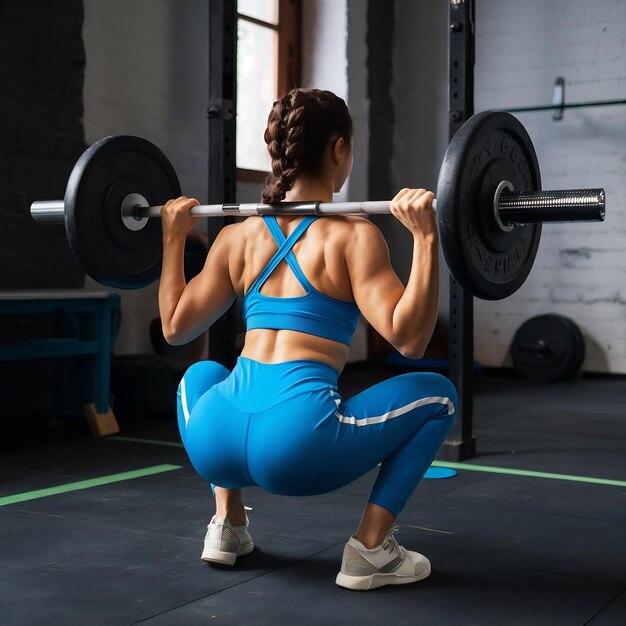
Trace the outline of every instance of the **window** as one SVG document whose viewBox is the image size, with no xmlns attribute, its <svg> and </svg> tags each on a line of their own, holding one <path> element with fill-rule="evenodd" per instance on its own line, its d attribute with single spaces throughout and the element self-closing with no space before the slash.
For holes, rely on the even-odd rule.
<svg viewBox="0 0 626 626">
<path fill-rule="evenodd" d="M 238 0 L 237 41 L 237 156 L 238 179 L 262 182 L 270 166 L 270 162 L 263 136 L 267 123 L 267 117 L 273 103 L 280 95 L 299 84 L 300 64 L 300 0 Z"/>
</svg>

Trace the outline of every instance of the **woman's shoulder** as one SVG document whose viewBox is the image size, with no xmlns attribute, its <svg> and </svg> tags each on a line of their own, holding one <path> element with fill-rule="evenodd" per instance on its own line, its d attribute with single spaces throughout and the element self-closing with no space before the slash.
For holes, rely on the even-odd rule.
<svg viewBox="0 0 626 626">
<path fill-rule="evenodd" d="M 348 216 L 326 216 L 316 222 L 320 228 L 316 234 L 316 239 L 322 242 L 329 258 L 339 260 L 344 268 L 346 263 L 350 266 L 354 263 L 361 263 L 365 258 L 374 259 L 387 256 L 388 250 L 384 237 L 376 224 L 365 217 L 354 215 Z"/>
<path fill-rule="evenodd" d="M 230 224 L 223 227 L 222 231 L 226 231 L 227 235 L 233 242 L 238 241 L 242 241 L 248 237 L 259 233 L 262 229 L 262 218 L 259 216 L 250 216 Z"/>
<path fill-rule="evenodd" d="M 340 215 L 336 216 L 324 216 L 319 222 L 326 227 L 326 230 L 346 234 L 353 234 L 358 233 L 367 236 L 368 233 L 380 232 L 377 226 L 367 218 L 359 215 Z"/>
<path fill-rule="evenodd" d="M 364 242 L 382 237 L 382 233 L 376 225 L 365 217 L 354 215 L 338 216 L 324 216 L 314 221 L 312 231 L 327 241 L 340 239 L 353 241 L 357 238 Z M 250 238 L 257 239 L 259 235 L 270 238 L 269 230 L 265 227 L 261 216 L 250 216 L 243 220 L 226 226 L 227 234 L 232 241 L 242 242 Z"/>
<path fill-rule="evenodd" d="M 366 246 L 372 243 L 378 242 L 383 236 L 377 225 L 365 217 L 357 215 L 352 215 L 348 216 L 342 216 L 338 218 L 340 221 L 338 225 L 342 235 L 349 237 L 349 241 L 360 246 Z"/>
</svg>

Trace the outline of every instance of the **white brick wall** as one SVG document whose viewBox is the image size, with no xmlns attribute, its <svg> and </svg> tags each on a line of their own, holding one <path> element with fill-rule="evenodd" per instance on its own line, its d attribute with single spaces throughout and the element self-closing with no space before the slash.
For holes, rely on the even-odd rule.
<svg viewBox="0 0 626 626">
<path fill-rule="evenodd" d="M 486 365 L 509 364 L 508 350 L 516 328 L 528 318 L 542 313 L 555 312 L 571 317 L 581 326 L 587 345 L 586 371 L 626 373 L 626 206 L 623 189 L 626 179 L 626 106 L 566 110 L 563 121 L 553 121 L 551 111 L 517 114 L 532 138 L 540 164 L 544 189 L 604 187 L 607 195 L 607 215 L 605 224 L 545 225 L 535 266 L 526 284 L 509 299 L 495 303 L 476 301 L 475 314 L 476 358 Z M 573 102 L 626 98 L 626 2 L 622 0 L 560 0 L 548 3 L 537 0 L 480 0 L 476 6 L 476 29 L 475 110 L 529 106 L 551 103 L 554 79 L 562 75 L 566 81 L 566 101 Z"/>
<path fill-rule="evenodd" d="M 626 373 L 626 204 L 622 190 L 626 181 L 626 106 L 566 110 L 563 121 L 552 121 L 552 111 L 517 114 L 534 142 L 541 168 L 544 188 L 604 187 L 608 196 L 605 224 L 546 225 L 535 265 L 526 284 L 508 300 L 495 302 L 475 301 L 475 358 L 488 366 L 510 365 L 509 349 L 515 330 L 528 318 L 551 311 L 569 316 L 581 326 L 587 346 L 586 371 Z M 626 98 L 626 0 L 476 0 L 475 111 L 552 103 L 554 81 L 559 75 L 566 78 L 566 99 L 570 102 Z M 448 136 L 447 101 L 448 77 L 447 40 L 447 2 L 419 3 L 409 0 L 396 0 L 395 45 L 393 88 L 396 104 L 394 179 L 397 188 L 408 185 L 434 187 Z M 394 264 L 400 275 L 406 277 L 410 264 L 410 248 L 401 229 L 393 230 Z M 442 269 L 440 315 L 448 316 L 447 272 Z"/>
</svg>

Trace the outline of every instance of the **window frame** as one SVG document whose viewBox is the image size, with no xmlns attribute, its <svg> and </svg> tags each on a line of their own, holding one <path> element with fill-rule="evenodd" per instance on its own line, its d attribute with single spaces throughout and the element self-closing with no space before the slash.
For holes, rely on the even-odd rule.
<svg viewBox="0 0 626 626">
<path fill-rule="evenodd" d="M 240 19 L 276 31 L 276 42 L 275 55 L 276 63 L 274 68 L 276 89 L 275 97 L 278 98 L 292 88 L 300 85 L 302 61 L 301 59 L 302 37 L 301 19 L 302 13 L 302 0 L 278 0 L 278 18 L 275 24 L 242 14 L 237 11 L 237 26 Z M 236 178 L 238 182 L 264 183 L 270 171 L 240 168 L 236 167 Z"/>
</svg>

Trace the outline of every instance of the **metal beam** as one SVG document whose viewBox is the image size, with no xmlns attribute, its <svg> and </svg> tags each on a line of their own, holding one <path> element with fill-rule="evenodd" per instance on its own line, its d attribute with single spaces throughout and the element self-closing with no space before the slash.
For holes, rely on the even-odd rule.
<svg viewBox="0 0 626 626">
<path fill-rule="evenodd" d="M 208 193 L 209 203 L 236 202 L 236 96 L 237 0 L 209 0 L 209 105 L 207 109 L 208 123 Z M 234 366 L 236 355 L 237 312 L 234 304 L 209 330 L 209 359 L 219 362 L 230 369 Z M 224 226 L 235 220 L 231 217 L 213 219 L 208 222 L 208 236 L 211 245 Z"/>
<path fill-rule="evenodd" d="M 476 442 L 473 433 L 473 297 L 462 289 L 454 279 L 450 278 L 448 346 L 449 376 L 458 391 L 457 419 L 437 458 L 449 460 L 461 461 L 475 456 Z M 451 140 L 459 128 L 474 112 L 474 0 L 449 0 L 449 139 Z"/>
</svg>

